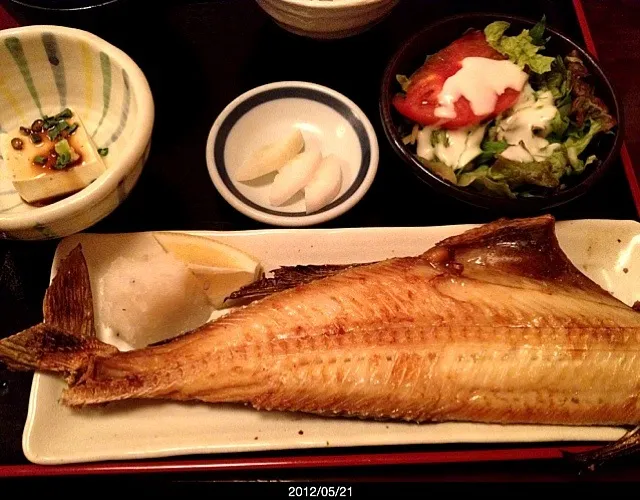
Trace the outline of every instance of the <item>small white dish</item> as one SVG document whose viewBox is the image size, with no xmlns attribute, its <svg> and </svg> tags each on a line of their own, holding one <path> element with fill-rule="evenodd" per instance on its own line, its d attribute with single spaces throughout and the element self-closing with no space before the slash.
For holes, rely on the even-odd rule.
<svg viewBox="0 0 640 500">
<path fill-rule="evenodd" d="M 266 224 L 291 227 L 315 225 L 337 217 L 353 207 L 364 195 L 371 185 L 377 171 L 379 156 L 378 141 L 370 121 L 358 106 L 340 93 L 323 86 L 306 82 L 288 81 L 269 84 L 252 89 L 233 100 L 216 119 L 210 132 L 206 150 L 206 159 L 211 178 L 216 188 L 228 203 L 243 214 Z M 268 200 L 274 173 L 249 182 L 237 182 L 234 174 L 256 149 L 286 136 L 295 127 L 301 131 L 307 145 L 316 142 L 324 156 L 335 154 L 346 162 L 341 189 L 334 201 L 315 213 L 306 214 L 304 196 L 300 193 L 282 206 L 273 207 Z"/>
</svg>

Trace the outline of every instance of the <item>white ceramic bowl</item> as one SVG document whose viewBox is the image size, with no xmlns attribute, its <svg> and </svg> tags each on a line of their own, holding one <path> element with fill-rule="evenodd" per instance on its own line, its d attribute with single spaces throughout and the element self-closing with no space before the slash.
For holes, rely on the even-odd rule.
<svg viewBox="0 0 640 500">
<path fill-rule="evenodd" d="M 126 197 L 136 183 L 148 155 L 154 118 L 154 103 L 148 83 L 140 68 L 123 52 L 95 35 L 79 30 L 56 26 L 29 26 L 0 31 L 0 130 L 9 130 L 20 125 L 28 125 L 43 114 L 53 115 L 68 106 L 78 113 L 98 148 L 109 147 L 109 153 L 105 158 L 108 170 L 86 188 L 62 200 L 43 207 L 34 207 L 23 202 L 15 190 L 5 167 L 0 159 L 0 238 L 21 239 L 42 239 L 62 237 L 86 229 L 113 211 Z"/>
<path fill-rule="evenodd" d="M 373 26 L 382 20 L 395 6 L 399 0 L 257 0 L 258 4 L 281 26 L 289 31 L 301 35 L 321 39 L 343 38 L 357 34 Z"/>
<path fill-rule="evenodd" d="M 367 192 L 377 172 L 379 153 L 377 137 L 369 120 L 358 106 L 340 93 L 320 85 L 304 82 L 289 81 L 272 83 L 248 91 L 231 102 L 216 119 L 210 132 L 206 152 L 206 159 L 211 178 L 217 190 L 237 210 L 254 219 L 270 225 L 295 227 L 315 225 L 337 217 L 353 207 Z M 334 153 L 345 162 L 341 190 L 333 202 L 316 212 L 306 215 L 304 198 L 300 193 L 282 206 L 274 207 L 269 203 L 269 194 L 275 173 L 250 182 L 235 181 L 235 172 L 255 150 L 290 133 L 295 127 L 301 131 L 306 143 L 316 142 L 324 157 Z"/>
</svg>

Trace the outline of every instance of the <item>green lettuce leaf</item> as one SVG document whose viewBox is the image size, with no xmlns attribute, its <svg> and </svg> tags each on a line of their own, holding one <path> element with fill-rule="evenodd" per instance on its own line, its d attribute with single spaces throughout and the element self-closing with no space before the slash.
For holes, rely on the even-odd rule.
<svg viewBox="0 0 640 500">
<path fill-rule="evenodd" d="M 481 145 L 482 152 L 477 158 L 477 162 L 481 164 L 488 162 L 492 160 L 498 155 L 507 149 L 510 145 L 505 141 L 499 141 L 495 140 L 485 139 Z"/>
<path fill-rule="evenodd" d="M 571 75 L 566 66 L 562 57 L 558 56 L 552 64 L 550 71 L 541 75 L 533 75 L 533 84 L 538 92 L 551 92 L 554 99 L 554 104 L 558 110 L 550 124 L 550 131 L 546 138 L 553 143 L 562 143 L 566 138 L 566 133 L 570 124 L 570 117 L 572 105 L 571 88 Z"/>
<path fill-rule="evenodd" d="M 408 77 L 404 75 L 399 74 L 395 76 L 398 83 L 399 83 L 401 87 L 403 92 L 406 92 L 411 82 L 411 81 Z"/>
<path fill-rule="evenodd" d="M 432 132 L 431 137 L 431 143 L 434 148 L 437 144 L 441 144 L 448 148 L 450 144 L 449 142 L 449 138 L 446 130 L 442 129 L 437 129 Z"/>
<path fill-rule="evenodd" d="M 509 187 L 505 182 L 498 182 L 494 181 L 488 177 L 481 177 L 474 181 L 473 186 L 477 189 L 488 194 L 500 197 L 508 197 L 514 199 L 516 198 L 516 195 Z"/>
<path fill-rule="evenodd" d="M 547 138 L 550 142 L 561 142 L 561 138 L 563 137 L 569 126 L 570 122 L 569 118 L 565 115 L 563 116 L 562 112 L 559 110 L 549 124 L 551 129 L 551 131 Z"/>
<path fill-rule="evenodd" d="M 588 146 L 594 137 L 607 125 L 602 122 L 595 120 L 590 120 L 588 129 L 581 134 L 577 133 L 572 134 L 564 143 L 570 164 L 573 168 L 574 173 L 578 174 L 582 172 L 586 165 L 579 157 Z"/>
<path fill-rule="evenodd" d="M 486 177 L 489 171 L 489 165 L 482 165 L 472 171 L 463 173 L 459 176 L 458 181 L 458 185 L 462 187 L 466 187 L 470 185 L 477 179 L 481 177 Z"/>
<path fill-rule="evenodd" d="M 429 161 L 419 156 L 418 157 L 419 161 L 433 173 L 446 180 L 454 184 L 457 184 L 457 179 L 453 169 L 449 166 L 441 162 L 437 161 Z"/>
<path fill-rule="evenodd" d="M 571 173 L 571 167 L 569 162 L 567 153 L 566 149 L 564 145 L 561 145 L 553 151 L 553 153 L 545 160 L 551 164 L 551 169 L 554 176 L 560 179 L 565 175 Z"/>
<path fill-rule="evenodd" d="M 536 87 L 539 91 L 551 91 L 556 103 L 566 104 L 567 100 L 570 104 L 571 76 L 566 66 L 562 57 L 557 56 L 551 65 L 550 71 L 540 75 L 535 75 Z"/>
<path fill-rule="evenodd" d="M 598 161 L 598 159 L 596 155 L 590 155 L 586 160 L 584 164 L 585 166 L 585 167 L 589 165 Z"/>
<path fill-rule="evenodd" d="M 489 176 L 493 181 L 500 182 L 504 182 L 512 189 L 527 185 L 533 185 L 548 188 L 555 188 L 559 186 L 559 176 L 555 175 L 553 166 L 549 161 L 517 162 L 499 156 L 494 164 L 490 168 Z"/>
<path fill-rule="evenodd" d="M 546 27 L 546 15 L 543 16 L 540 21 L 531 29 L 529 33 L 532 39 L 532 43 L 538 46 L 544 46 L 550 39 L 550 37 L 544 39 L 544 34 Z"/>
<path fill-rule="evenodd" d="M 485 136 L 485 140 L 496 141 L 499 127 L 498 126 L 501 120 L 501 116 L 498 116 L 494 122 L 493 123 L 492 121 L 493 125 L 489 127 Z"/>
<path fill-rule="evenodd" d="M 602 122 L 595 120 L 589 120 L 589 127 L 583 134 L 577 135 L 578 134 L 573 135 L 566 140 L 564 144 L 567 150 L 571 149 L 575 150 L 576 154 L 579 155 L 585 150 L 591 141 L 596 135 L 599 132 L 605 127 Z"/>
<path fill-rule="evenodd" d="M 485 37 L 487 41 L 492 47 L 496 48 L 507 29 L 510 27 L 510 23 L 503 21 L 496 21 L 486 26 L 484 31 Z"/>
<path fill-rule="evenodd" d="M 535 73 L 541 74 L 550 71 L 552 62 L 556 59 L 552 57 L 546 56 L 537 53 L 544 47 L 534 43 L 534 39 L 528 30 L 523 30 L 518 36 L 505 36 L 504 34 L 511 24 L 503 21 L 497 21 L 488 25 L 484 31 L 487 42 L 498 51 L 509 58 L 513 62 L 522 68 L 527 66 Z M 537 42 L 540 38 L 540 28 L 535 32 Z"/>
<path fill-rule="evenodd" d="M 496 181 L 490 178 L 490 168 L 486 165 L 484 165 L 479 167 L 474 171 L 462 174 L 458 181 L 458 185 L 464 187 L 470 187 L 482 193 L 498 197 L 506 197 L 514 199 L 516 198 L 516 194 L 512 191 L 507 183 L 503 181 Z"/>
</svg>

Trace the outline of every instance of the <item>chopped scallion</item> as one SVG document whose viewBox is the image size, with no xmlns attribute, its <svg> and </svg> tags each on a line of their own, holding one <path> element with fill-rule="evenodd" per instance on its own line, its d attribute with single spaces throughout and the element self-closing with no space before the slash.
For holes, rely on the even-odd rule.
<svg viewBox="0 0 640 500">
<path fill-rule="evenodd" d="M 55 169 L 58 170 L 64 169 L 71 161 L 71 154 L 67 152 L 64 153 L 57 156 L 56 163 L 54 166 Z"/>
<path fill-rule="evenodd" d="M 68 119 L 72 117 L 73 115 L 72 111 L 68 108 L 65 108 L 64 110 L 57 114 L 54 118 L 58 121 L 62 120 L 63 119 Z"/>
<path fill-rule="evenodd" d="M 47 130 L 53 127 L 57 124 L 58 120 L 57 121 L 55 117 L 50 117 L 44 114 L 43 119 L 43 128 Z"/>
<path fill-rule="evenodd" d="M 56 139 L 59 136 L 61 132 L 69 128 L 70 126 L 65 120 L 59 122 L 47 132 L 49 137 L 52 141 Z"/>
</svg>

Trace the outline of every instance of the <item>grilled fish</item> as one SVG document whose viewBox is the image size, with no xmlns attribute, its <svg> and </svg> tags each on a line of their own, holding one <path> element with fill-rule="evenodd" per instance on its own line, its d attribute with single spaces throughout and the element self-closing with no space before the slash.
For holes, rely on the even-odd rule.
<svg viewBox="0 0 640 500">
<path fill-rule="evenodd" d="M 88 273 L 80 247 L 66 258 L 46 294 L 43 323 L 0 342 L 0 359 L 13 368 L 55 371 L 67 377 L 68 385 L 61 402 L 74 407 L 135 398 L 245 403 L 262 410 L 297 411 L 323 415 L 423 422 L 444 421 L 584 425 L 640 424 L 640 314 L 609 294 L 577 270 L 557 244 L 552 216 L 496 221 L 442 241 L 423 254 L 337 269 L 264 297 L 180 337 L 136 351 L 120 352 L 94 338 Z M 71 299 L 82 306 L 62 308 Z"/>
</svg>

